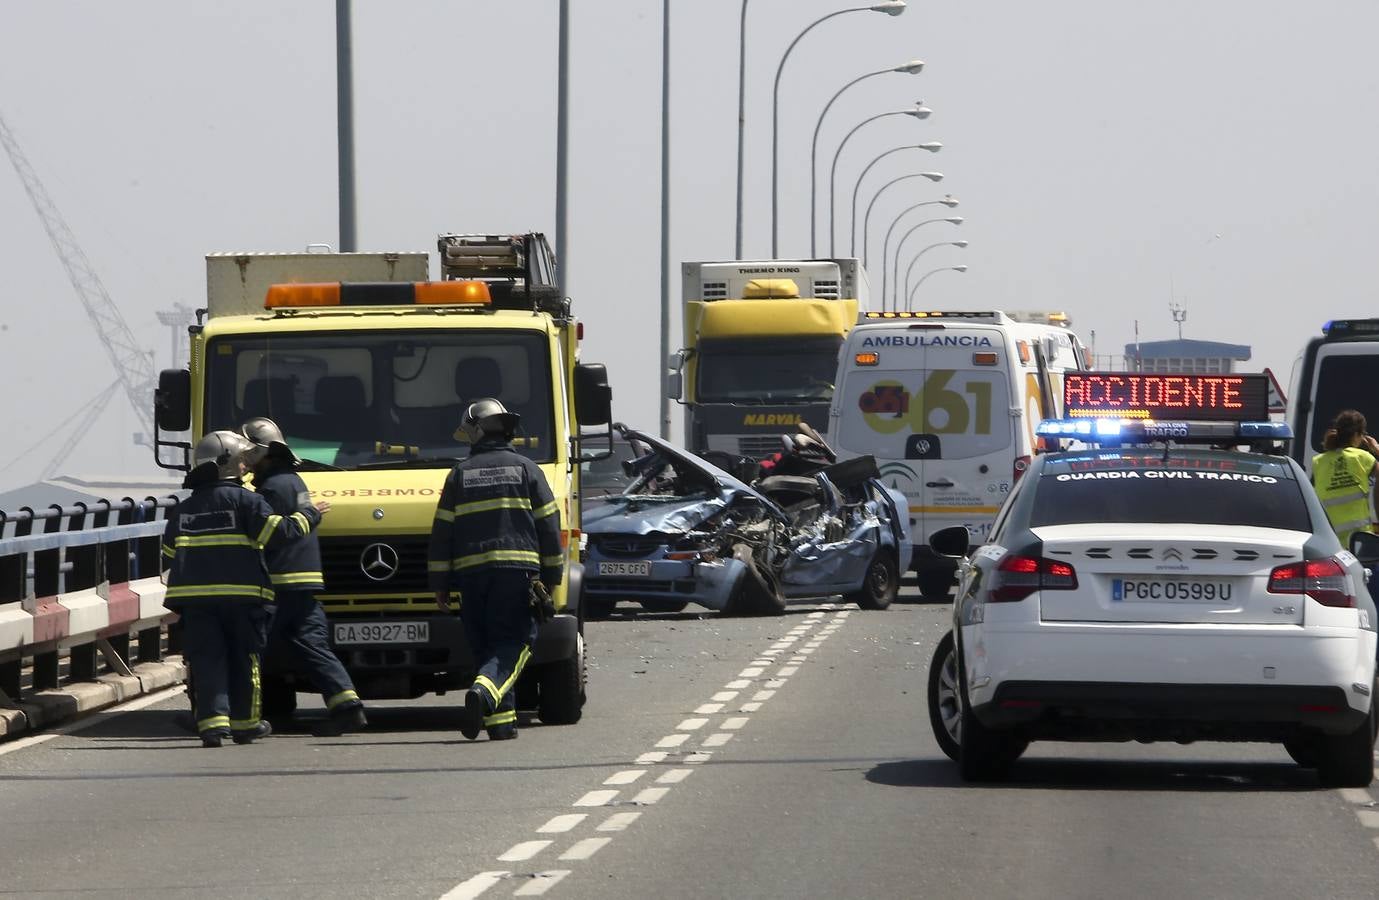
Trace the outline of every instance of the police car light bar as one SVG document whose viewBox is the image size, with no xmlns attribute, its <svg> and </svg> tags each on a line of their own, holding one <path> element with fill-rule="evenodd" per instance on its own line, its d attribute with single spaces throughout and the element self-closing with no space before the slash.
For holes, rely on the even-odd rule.
<svg viewBox="0 0 1379 900">
<path fill-rule="evenodd" d="M 1379 319 L 1360 319 L 1356 320 L 1334 320 L 1326 322 L 1322 327 L 1323 334 L 1329 337 L 1342 337 L 1356 335 L 1379 335 Z"/>
<path fill-rule="evenodd" d="M 1067 438 L 1091 444 L 1110 444 L 1114 445 L 1158 442 L 1170 440 L 1182 443 L 1208 443 L 1236 442 L 1243 443 L 1285 440 L 1293 437 L 1289 425 L 1280 422 L 1166 421 L 1142 419 L 1092 418 L 1050 419 L 1041 421 L 1036 429 L 1036 436 L 1050 438 Z"/>
<path fill-rule="evenodd" d="M 488 306 L 492 302 L 488 285 L 481 281 L 445 281 L 438 282 L 320 283 L 274 284 L 269 287 L 265 299 L 265 309 L 303 308 L 310 307 L 422 305 Z"/>
</svg>

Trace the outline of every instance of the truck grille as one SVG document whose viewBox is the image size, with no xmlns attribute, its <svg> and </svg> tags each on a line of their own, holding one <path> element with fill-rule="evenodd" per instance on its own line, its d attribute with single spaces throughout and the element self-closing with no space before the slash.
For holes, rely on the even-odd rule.
<svg viewBox="0 0 1379 900">
<path fill-rule="evenodd" d="M 738 451 L 740 455 L 756 458 L 766 457 L 780 450 L 782 446 L 780 436 L 776 434 L 764 436 L 744 436 L 738 438 Z"/>
<path fill-rule="evenodd" d="M 327 594 L 378 594 L 397 595 L 413 593 L 424 594 L 429 592 L 427 572 L 428 536 L 385 536 L 321 538 L 322 563 Z M 395 571 L 387 576 L 387 569 L 395 563 Z M 365 571 L 364 564 L 370 565 L 372 577 Z M 366 560 L 365 550 L 370 551 Z"/>
</svg>

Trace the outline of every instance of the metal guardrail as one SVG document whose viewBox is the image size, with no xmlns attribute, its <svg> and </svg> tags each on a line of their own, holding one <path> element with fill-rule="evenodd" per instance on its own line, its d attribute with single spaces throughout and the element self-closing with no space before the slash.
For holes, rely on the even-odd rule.
<svg viewBox="0 0 1379 900">
<path fill-rule="evenodd" d="M 65 659 L 67 682 L 93 681 L 99 672 L 98 654 L 112 673 L 128 675 L 131 644 L 137 642 L 134 662 L 160 661 L 166 639 L 168 652 L 178 651 L 177 628 L 168 626 L 174 617 L 162 607 L 160 536 L 179 499 L 169 496 L 78 504 L 0 513 L 0 706 L 19 702 L 26 663 L 31 666 L 30 691 L 60 687 Z"/>
</svg>

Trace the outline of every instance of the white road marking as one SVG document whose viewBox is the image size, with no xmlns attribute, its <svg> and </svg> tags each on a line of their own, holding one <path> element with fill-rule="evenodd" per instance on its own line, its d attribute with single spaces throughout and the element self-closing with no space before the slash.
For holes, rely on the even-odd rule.
<svg viewBox="0 0 1379 900">
<path fill-rule="evenodd" d="M 497 857 L 498 861 L 513 862 L 524 861 L 530 859 L 536 855 L 543 849 L 554 842 L 550 840 L 533 840 L 518 843 L 504 853 Z"/>
<path fill-rule="evenodd" d="M 725 702 L 730 701 L 736 697 L 739 692 L 735 690 L 733 691 L 722 691 L 714 694 L 711 698 L 711 700 L 719 702 Z"/>
<path fill-rule="evenodd" d="M 556 816 L 537 829 L 537 833 L 564 833 L 571 830 L 587 818 L 587 814 L 565 814 Z"/>
<path fill-rule="evenodd" d="M 681 733 L 679 734 L 672 734 L 662 738 L 655 746 L 659 748 L 672 748 L 684 743 L 689 737 L 689 733 Z"/>
<path fill-rule="evenodd" d="M 603 783 L 606 786 L 631 784 L 641 777 L 645 773 L 645 769 L 622 770 L 608 777 Z"/>
<path fill-rule="evenodd" d="M 783 687 L 786 683 L 784 679 L 776 678 L 768 680 L 765 684 L 766 688 L 774 690 Z"/>
<path fill-rule="evenodd" d="M 739 674 L 739 678 L 750 678 L 760 676 L 764 671 L 763 667 L 754 666 L 743 669 Z"/>
<path fill-rule="evenodd" d="M 664 752 L 654 751 L 642 753 L 636 758 L 635 763 L 639 765 L 650 765 L 659 763 L 665 760 L 668 754 Z"/>
<path fill-rule="evenodd" d="M 748 723 L 750 717 L 744 716 L 739 716 L 726 719 L 721 723 L 720 728 L 727 730 L 736 730 L 741 728 Z"/>
<path fill-rule="evenodd" d="M 679 768 L 669 770 L 665 772 L 656 779 L 656 783 L 661 784 L 677 784 L 685 780 L 693 771 L 693 769 Z"/>
<path fill-rule="evenodd" d="M 771 649 L 778 651 L 789 647 L 795 642 L 792 640 L 787 640 L 785 641 L 781 641 L 771 646 Z"/>
<path fill-rule="evenodd" d="M 562 861 L 584 860 L 589 858 L 605 845 L 610 842 L 612 838 L 602 837 L 587 838 L 577 842 L 558 858 Z"/>
<path fill-rule="evenodd" d="M 656 803 L 661 799 L 669 792 L 670 788 L 666 787 L 650 787 L 644 789 L 631 799 L 633 803 L 639 805 L 651 805 Z"/>
<path fill-rule="evenodd" d="M 143 709 L 183 693 L 185 687 L 179 684 L 108 708 L 69 724 L 44 733 L 17 738 L 0 745 L 0 755 L 4 755 L 63 736 L 78 732 L 104 721 L 108 721 L 109 716 Z"/>
<path fill-rule="evenodd" d="M 510 871 L 489 871 L 480 873 L 461 883 L 442 896 L 441 900 L 470 900 L 479 896 L 488 889 L 511 875 Z"/>
<path fill-rule="evenodd" d="M 587 793 L 574 803 L 573 805 L 577 807 L 586 807 L 603 806 L 617 796 L 619 792 L 615 790 L 595 790 Z"/>
<path fill-rule="evenodd" d="M 752 661 L 752 666 L 768 666 L 777 661 L 773 658 L 756 659 Z"/>
<path fill-rule="evenodd" d="M 819 619 L 824 618 L 826 614 L 821 611 L 817 611 L 808 614 L 804 617 L 808 620 L 815 620 Z"/>
<path fill-rule="evenodd" d="M 757 692 L 752 697 L 753 701 L 761 702 L 769 699 L 774 696 L 776 690 L 762 690 Z"/>
<path fill-rule="evenodd" d="M 703 746 L 708 747 L 718 747 L 727 743 L 734 736 L 730 733 L 719 732 L 708 736 L 703 742 Z"/>
<path fill-rule="evenodd" d="M 694 710 L 695 714 L 706 715 L 716 714 L 722 710 L 725 703 L 717 702 L 707 703 L 701 705 Z"/>
<path fill-rule="evenodd" d="M 1379 828 L 1379 811 L 1367 809 L 1357 809 L 1355 812 L 1361 824 L 1367 828 Z"/>
<path fill-rule="evenodd" d="M 806 656 L 813 653 L 817 648 L 816 646 L 806 646 L 799 651 L 801 654 Z"/>
<path fill-rule="evenodd" d="M 571 870 L 550 870 L 537 873 L 528 881 L 514 892 L 514 896 L 538 896 L 543 895 L 569 874 Z"/>
<path fill-rule="evenodd" d="M 1346 802 L 1357 805 L 1365 805 L 1371 803 L 1374 799 L 1367 789 L 1359 788 L 1339 788 L 1338 792 Z"/>
<path fill-rule="evenodd" d="M 758 702 L 748 702 L 741 704 L 740 709 L 741 712 L 751 713 L 756 712 L 761 708 L 762 703 Z"/>
<path fill-rule="evenodd" d="M 709 719 L 702 717 L 688 718 L 680 722 L 677 726 L 677 730 L 686 731 L 692 731 L 697 730 L 707 723 Z"/>
<path fill-rule="evenodd" d="M 641 812 L 635 811 L 631 812 L 620 812 L 612 815 L 598 826 L 596 830 L 602 832 L 619 832 L 624 830 L 632 824 L 637 818 L 641 816 Z"/>
<path fill-rule="evenodd" d="M 749 680 L 741 679 L 727 683 L 724 687 L 730 690 L 740 690 L 748 687 L 752 684 Z"/>
<path fill-rule="evenodd" d="M 798 666 L 792 665 L 785 666 L 778 670 L 777 677 L 784 678 L 793 675 L 798 670 Z"/>
<path fill-rule="evenodd" d="M 852 614 L 852 610 L 843 610 L 838 612 L 834 616 L 834 620 L 842 620 L 848 618 Z"/>
<path fill-rule="evenodd" d="M 703 751 L 696 751 L 688 754 L 683 761 L 688 764 L 697 764 L 709 761 L 711 754 Z"/>
</svg>

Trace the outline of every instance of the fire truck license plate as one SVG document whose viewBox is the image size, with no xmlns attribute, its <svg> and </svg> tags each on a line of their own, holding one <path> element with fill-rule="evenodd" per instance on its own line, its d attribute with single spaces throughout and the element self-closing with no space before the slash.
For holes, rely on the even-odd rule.
<svg viewBox="0 0 1379 900">
<path fill-rule="evenodd" d="M 334 643 L 339 644 L 382 643 L 424 643 L 429 641 L 429 623 L 424 622 L 373 622 L 337 623 L 334 627 Z"/>
</svg>

